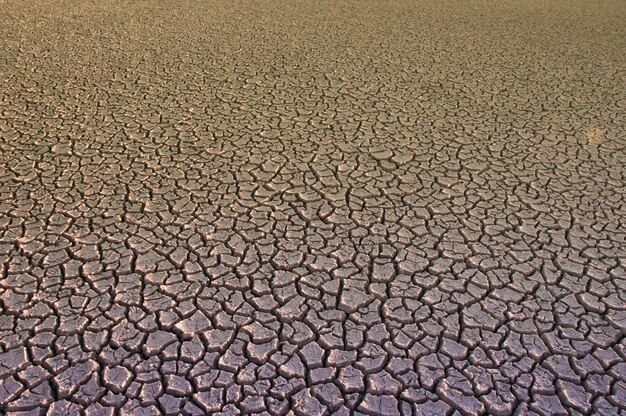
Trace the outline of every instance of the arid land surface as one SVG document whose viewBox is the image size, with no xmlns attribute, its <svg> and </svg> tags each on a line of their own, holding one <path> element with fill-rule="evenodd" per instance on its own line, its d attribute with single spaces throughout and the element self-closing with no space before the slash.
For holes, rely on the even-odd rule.
<svg viewBox="0 0 626 416">
<path fill-rule="evenodd" d="M 0 0 L 0 414 L 15 415 L 512 415 L 623 415 L 626 411 L 626 4 L 623 0 L 484 1 L 66 1 Z"/>
</svg>

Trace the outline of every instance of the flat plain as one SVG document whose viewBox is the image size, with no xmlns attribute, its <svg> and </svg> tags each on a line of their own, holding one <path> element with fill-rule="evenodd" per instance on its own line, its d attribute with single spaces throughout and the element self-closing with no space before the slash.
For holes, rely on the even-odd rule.
<svg viewBox="0 0 626 416">
<path fill-rule="evenodd" d="M 87 1 L 0 0 L 0 414 L 15 415 L 555 415 L 626 415 L 626 4 L 623 0 L 316 1 Z"/>
</svg>

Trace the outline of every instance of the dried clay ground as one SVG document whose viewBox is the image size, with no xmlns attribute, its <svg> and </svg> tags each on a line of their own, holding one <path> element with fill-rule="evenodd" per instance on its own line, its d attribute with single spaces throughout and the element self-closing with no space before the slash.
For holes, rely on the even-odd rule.
<svg viewBox="0 0 626 416">
<path fill-rule="evenodd" d="M 626 69 L 626 4 L 623 0 L 257 1 L 78 1 L 0 0 L 0 414 L 13 415 L 517 415 L 626 415 Z"/>
</svg>

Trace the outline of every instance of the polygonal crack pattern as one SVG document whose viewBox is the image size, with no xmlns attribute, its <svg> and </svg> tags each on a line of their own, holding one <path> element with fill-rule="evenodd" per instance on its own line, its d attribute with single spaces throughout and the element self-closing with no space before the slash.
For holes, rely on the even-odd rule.
<svg viewBox="0 0 626 416">
<path fill-rule="evenodd" d="M 343 2 L 217 1 L 155 2 L 0 0 L 0 413 L 12 415 L 485 415 L 617 415 L 626 412 L 625 130 L 626 18 L 622 1 L 451 1 Z"/>
</svg>

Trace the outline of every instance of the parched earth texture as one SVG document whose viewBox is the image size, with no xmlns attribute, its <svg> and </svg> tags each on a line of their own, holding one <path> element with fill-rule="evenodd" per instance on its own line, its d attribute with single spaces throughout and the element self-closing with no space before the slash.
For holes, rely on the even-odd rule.
<svg viewBox="0 0 626 416">
<path fill-rule="evenodd" d="M 17 415 L 608 415 L 626 415 L 626 3 L 622 0 L 317 1 L 229 0 L 220 1 L 0 0 L 0 414 Z"/>
</svg>

